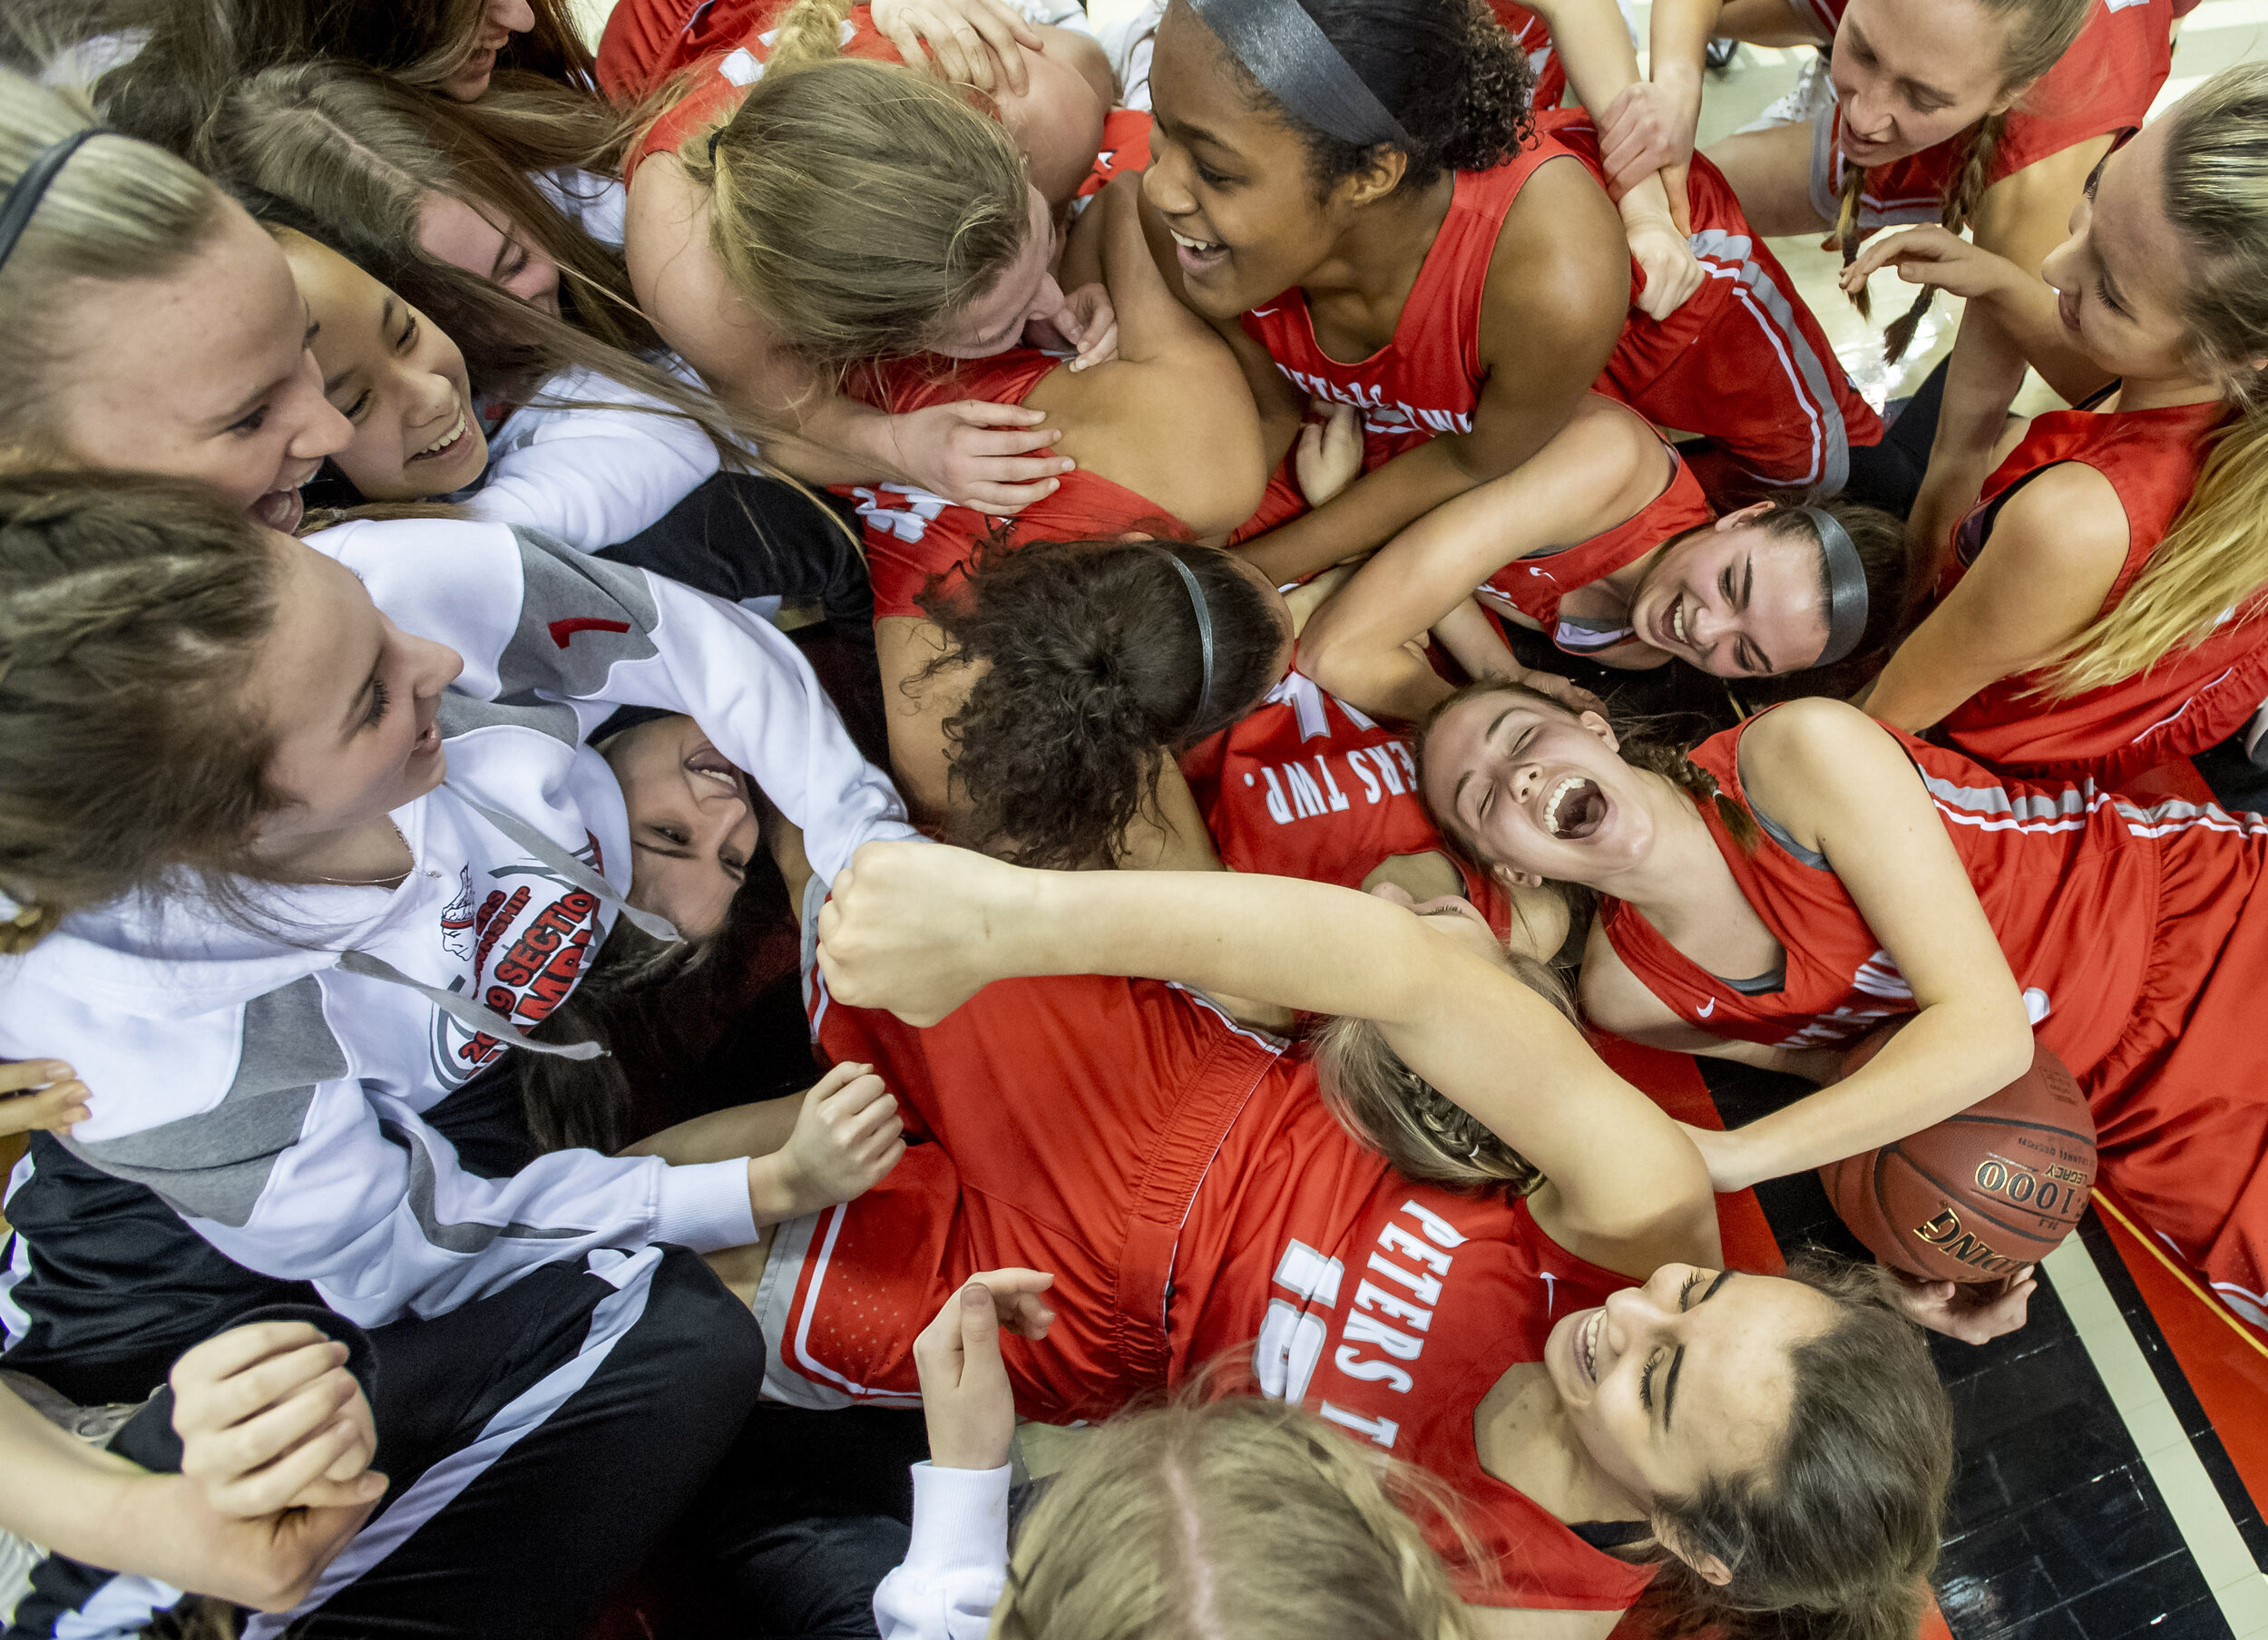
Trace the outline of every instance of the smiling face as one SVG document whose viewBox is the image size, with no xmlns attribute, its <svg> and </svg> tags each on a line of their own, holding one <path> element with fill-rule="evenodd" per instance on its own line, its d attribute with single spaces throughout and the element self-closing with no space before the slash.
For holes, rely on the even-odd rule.
<svg viewBox="0 0 2268 1640">
<path fill-rule="evenodd" d="M 2103 369 L 2131 383 L 2183 379 L 2197 374 L 2185 349 L 2188 330 L 2181 317 L 2183 258 L 2167 252 L 2181 241 L 2165 210 L 2165 151 L 2170 123 L 2163 120 L 2146 128 L 2098 164 L 2071 217 L 2071 237 L 2046 258 L 2041 275 L 2058 292 L 2058 313 L 2068 338 Z"/>
<path fill-rule="evenodd" d="M 91 467 L 134 470 L 191 479 L 210 484 L 271 529 L 296 530 L 303 511 L 298 490 L 318 471 L 324 457 L 347 444 L 351 430 L 322 394 L 320 372 L 308 345 L 308 316 L 281 250 L 239 207 L 228 204 L 220 229 L 181 271 L 161 280 L 88 283 L 85 295 L 72 304 L 55 341 L 67 356 L 54 415 L 59 442 L 71 459 Z"/>
<path fill-rule="evenodd" d="M 1847 158 L 1865 168 L 1886 164 L 1948 141 L 1986 116 L 2011 108 L 2027 86 L 2005 86 L 2001 72 L 2010 24 L 1989 14 L 1975 0 L 1852 0 L 1835 34 L 1829 70 L 1842 112 L 1841 144 Z"/>
<path fill-rule="evenodd" d="M 488 0 L 475 26 L 470 55 L 440 86 L 442 93 L 456 102 L 476 101 L 488 88 L 500 53 L 513 34 L 533 30 L 536 20 L 529 0 Z"/>
<path fill-rule="evenodd" d="M 271 533 L 265 540 L 280 562 L 276 619 L 246 683 L 250 702 L 276 738 L 268 777 L 293 801 L 261 823 L 261 848 L 280 855 L 318 838 L 352 831 L 435 789 L 445 776 L 447 763 L 435 718 L 442 694 L 462 669 L 462 658 L 447 647 L 404 633 L 375 606 L 359 579 L 343 566 L 288 536 Z"/>
<path fill-rule="evenodd" d="M 632 850 L 631 905 L 665 916 L 688 938 L 705 938 L 719 931 L 763 836 L 744 775 L 719 752 L 691 718 L 681 715 L 655 719 L 612 736 L 600 748 L 621 786 L 628 812 Z"/>
<path fill-rule="evenodd" d="M 509 215 L 493 207 L 481 209 L 455 196 L 428 191 L 419 207 L 417 227 L 418 244 L 428 255 L 487 280 L 521 300 L 557 317 L 560 312 L 560 267 L 549 254 L 533 243 Z"/>
<path fill-rule="evenodd" d="M 1604 1306 L 1564 1316 L 1546 1340 L 1542 1362 L 1572 1428 L 1592 1460 L 1643 1508 L 1657 1498 L 1690 1497 L 1708 1478 L 1743 1476 L 1773 1460 L 1791 1411 L 1794 1383 L 1790 1352 L 1829 1330 L 1837 1317 L 1833 1302 L 1798 1282 L 1671 1264 L 1657 1270 L 1644 1284 L 1612 1293 Z"/>
<path fill-rule="evenodd" d="M 1754 522 L 1769 505 L 1762 503 L 1726 515 L 1665 548 L 1632 593 L 1629 620 L 1639 640 L 1714 675 L 1733 678 L 1765 676 L 1812 668 L 1824 650 L 1829 638 L 1821 549 L 1813 539 L 1772 534 Z"/>
<path fill-rule="evenodd" d="M 1192 306 L 1209 317 L 1227 319 L 1302 282 L 1333 250 L 1346 206 L 1315 200 L 1307 149 L 1296 132 L 1272 112 L 1255 107 L 1246 82 L 1221 44 L 1182 0 L 1173 0 L 1158 27 L 1152 65 L 1153 160 L 1142 181 L 1143 194 L 1174 235 L 1186 292 Z"/>
<path fill-rule="evenodd" d="M 1064 308 L 1063 293 L 1050 269 L 1055 247 L 1051 209 L 1037 189 L 1026 186 L 1031 220 L 1019 258 L 984 291 L 945 322 L 942 335 L 931 344 L 931 350 L 945 356 L 973 359 L 992 356 L 1019 344 L 1027 325 L 1054 317 Z"/>
<path fill-rule="evenodd" d="M 316 327 L 311 343 L 326 397 L 353 426 L 353 438 L 332 460 L 367 500 L 400 501 L 447 494 L 476 482 L 487 464 L 487 448 L 473 406 L 463 356 L 449 338 L 390 290 L 351 262 L 313 240 L 294 233 L 287 239 L 287 254 Z"/>
<path fill-rule="evenodd" d="M 1610 726 L 1596 713 L 1574 714 L 1524 691 L 1491 691 L 1461 701 L 1435 720 L 1422 747 L 1422 794 L 1436 817 L 1465 841 L 1477 858 L 1523 881 L 1560 881 L 1598 887 L 1620 871 L 1643 863 L 1654 847 L 1660 783 L 1621 762 Z"/>
</svg>

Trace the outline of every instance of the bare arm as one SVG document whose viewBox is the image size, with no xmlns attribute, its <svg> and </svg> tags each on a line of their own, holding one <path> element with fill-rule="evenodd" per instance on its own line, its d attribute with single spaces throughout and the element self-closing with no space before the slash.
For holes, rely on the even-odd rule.
<svg viewBox="0 0 2268 1640">
<path fill-rule="evenodd" d="M 1614 209 L 1583 167 L 1570 160 L 1553 160 L 1538 169 L 1508 217 L 1491 259 L 1481 327 L 1481 353 L 1490 373 L 1474 412 L 1472 432 L 1437 436 L 1361 478 L 1323 507 L 1238 549 L 1280 582 L 1301 578 L 1355 553 L 1371 550 L 1444 501 L 1525 464 L 1566 424 L 1611 355 L 1628 309 L 1628 243 Z"/>
<path fill-rule="evenodd" d="M 1300 669 L 1332 693 L 1367 711 L 1415 721 L 1446 693 L 1446 686 L 1407 645 L 1470 601 L 1473 590 L 1501 568 L 1544 549 L 1584 541 L 1635 514 L 1658 493 L 1665 464 L 1659 441 L 1640 418 L 1607 400 L 1587 397 L 1564 428 L 1520 468 L 1457 495 L 1405 529 L 1364 564 L 1343 590 L 1318 610 L 1299 637 Z M 1509 677 L 1525 675 L 1515 663 Z"/>
<path fill-rule="evenodd" d="M 2023 379 L 2024 350 L 1995 307 L 1965 314 L 1948 367 L 1947 383 L 1925 479 L 1911 517 L 1919 540 L 1941 549 L 1991 469 L 1985 461 Z M 2046 256 L 2068 237 L 2069 219 L 2090 171 L 2109 148 L 2112 139 L 2106 134 L 2036 162 L 1990 186 L 1984 194 L 1969 227 L 1976 246 L 2003 257 L 2022 273 L 2036 278 Z"/>
<path fill-rule="evenodd" d="M 1313 1012 L 1373 1019 L 1412 1069 L 1476 1115 L 1546 1173 L 1552 1182 L 1537 1208 L 1554 1237 L 1582 1255 L 1626 1271 L 1649 1271 L 1666 1259 L 1715 1252 L 1714 1209 L 1698 1155 L 1657 1105 L 1604 1068 L 1571 1024 L 1504 971 L 1386 900 L 1328 885 L 1237 874 L 1028 872 L 960 851 L 913 846 L 864 849 L 820 918 L 820 960 L 834 997 L 851 1005 L 887 1007 L 916 1024 L 934 1020 L 992 979 L 1052 973 L 1100 973 L 1171 980 Z"/>
<path fill-rule="evenodd" d="M 1816 1167 L 1911 1134 L 1966 1108 L 2023 1074 L 2034 1052 L 2028 1020 L 2008 962 L 1921 780 L 1901 746 L 1849 706 L 1809 698 L 1777 709 L 1743 737 L 1743 782 L 1800 842 L 1823 853 L 1913 994 L 1915 1020 L 1854 1075 L 1730 1134 L 1712 1147 L 1711 1171 L 1720 1190 Z"/>
<path fill-rule="evenodd" d="M 1916 733 L 1941 721 L 1970 697 L 1999 679 L 2029 670 L 2092 623 L 2109 593 L 2128 552 L 2128 527 L 2116 492 L 2100 472 L 2066 462 L 2024 485 L 1999 512 L 1988 546 L 1953 591 L 1897 649 L 1865 697 L 1865 710 L 1879 719 Z"/>
</svg>

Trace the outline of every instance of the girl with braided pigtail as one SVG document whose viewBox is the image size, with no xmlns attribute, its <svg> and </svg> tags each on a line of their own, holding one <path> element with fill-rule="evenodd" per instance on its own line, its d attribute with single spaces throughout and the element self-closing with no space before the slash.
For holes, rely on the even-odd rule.
<svg viewBox="0 0 2268 1640">
<path fill-rule="evenodd" d="M 1844 277 L 1853 283 L 1886 266 L 1928 290 L 1949 288 L 1995 323 L 2076 407 L 2038 416 L 1999 444 L 2000 461 L 1956 532 L 1937 607 L 1901 647 L 1863 699 L 1875 717 L 1916 733 L 1937 724 L 1960 749 L 2008 772 L 2118 783 L 2160 764 L 2207 749 L 2244 727 L 2268 696 L 2268 532 L 2263 530 L 2262 368 L 2268 360 L 2268 307 L 2260 297 L 2268 259 L 2268 70 L 2251 64 L 2217 74 L 2095 170 L 2067 241 L 2047 258 L 2042 279 L 1940 229 L 1921 229 L 1871 248 Z"/>
</svg>

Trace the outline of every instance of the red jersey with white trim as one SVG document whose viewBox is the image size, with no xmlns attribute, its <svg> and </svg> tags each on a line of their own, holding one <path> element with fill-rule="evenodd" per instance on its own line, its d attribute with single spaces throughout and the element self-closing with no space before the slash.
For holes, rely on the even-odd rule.
<svg viewBox="0 0 2268 1640">
<path fill-rule="evenodd" d="M 1692 472 L 1672 445 L 1663 443 L 1671 475 L 1664 489 L 1629 519 L 1595 536 L 1542 556 L 1513 560 L 1493 571 L 1476 591 L 1480 602 L 1500 614 L 1513 610 L 1533 621 L 1562 651 L 1590 655 L 1628 640 L 1634 633 L 1630 626 L 1561 618 L 1560 601 L 1569 593 L 1616 572 L 1685 532 L 1714 522 L 1716 516 Z"/>
<path fill-rule="evenodd" d="M 1470 1505 L 1468 1524 L 1498 1563 L 1496 1589 L 1467 1578 L 1471 1597 L 1525 1607 L 1616 1610 L 1631 1605 L 1651 1575 L 1589 1546 L 1527 1497 L 1480 1469 L 1471 1411 L 1506 1370 L 1539 1359 L 1552 1325 L 1630 1283 L 1565 1253 L 1538 1229 L 1523 1203 L 1407 1183 L 1349 1137 L 1321 1103 L 1309 1060 L 1235 1024 L 1194 993 L 1155 981 L 1077 977 L 997 981 L 936 1026 L 917 1031 L 885 1013 L 822 1003 L 818 1034 L 831 1055 L 874 1063 L 904 1101 L 915 1146 L 875 1192 L 797 1225 L 780 1245 L 798 1267 L 760 1299 L 779 1338 L 767 1390 L 821 1405 L 896 1398 L 915 1387 L 913 1338 L 973 1272 L 1014 1264 L 1053 1271 L 1056 1322 L 1044 1344 L 1002 1340 L 1020 1411 L 1044 1419 L 1097 1415 L 1146 1390 L 1176 1387 L 1216 1357 L 1250 1352 L 1258 1385 L 1452 1482 Z M 1131 1333 L 1156 1352 L 1137 1368 Z"/>
<path fill-rule="evenodd" d="M 1437 852 L 1456 866 L 1470 897 L 1501 934 L 1509 922 L 1510 904 L 1491 877 L 1463 862 L 1445 843 L 1418 793 L 1414 754 L 1407 738 L 1325 691 L 1303 674 L 1292 670 L 1252 713 L 1181 755 L 1180 766 L 1222 861 L 1235 871 L 1299 878 L 1357 889 L 1381 863 L 1398 855 Z"/>
<path fill-rule="evenodd" d="M 2102 135 L 2138 131 L 2171 69 L 2171 31 L 2177 13 L 2173 0 L 2096 0 L 2087 23 L 2070 48 L 2010 113 L 1986 174 L 1988 186 L 2075 145 Z M 1861 197 L 1860 224 L 1868 230 L 1901 223 L 1935 222 L 1970 154 L 1970 130 L 1920 152 L 1867 171 Z M 1814 207 L 1823 187 L 1831 208 L 1842 178 L 1841 109 L 1832 111 L 1833 162 L 1814 164 Z M 1807 0 L 1832 35 L 1848 0 Z"/>
<path fill-rule="evenodd" d="M 1563 64 L 1543 18 L 1516 0 L 1490 0 L 1491 8 L 1500 24 L 1510 34 L 1524 54 L 1534 78 L 1532 106 L 1540 111 L 1558 108 L 1566 97 L 1569 83 Z"/>
<path fill-rule="evenodd" d="M 1969 699 L 1945 718 L 1943 731 L 1962 751 L 1994 766 L 2029 776 L 2090 776 L 2107 785 L 2210 747 L 2236 732 L 2268 697 L 2268 610 L 2257 603 L 2229 613 L 2199 646 L 2167 656 L 2146 673 L 2061 699 L 2035 693 L 2048 674 L 2036 670 L 1999 679 Z M 2061 411 L 2035 417 L 2026 436 L 1984 485 L 1979 505 L 1961 522 L 1941 591 L 1949 592 L 1988 545 L 1999 507 L 2021 485 L 2058 463 L 2075 462 L 2095 469 L 2111 483 L 2126 515 L 2129 552 L 2097 615 L 2106 614 L 2126 596 L 2190 497 L 2212 444 L 2210 434 L 2231 413 L 2224 404 L 2208 404 L 2130 412 Z"/>
<path fill-rule="evenodd" d="M 2245 1320 L 2268 1328 L 2268 1035 L 2258 1028 L 2258 977 L 2268 966 L 2268 819 L 2178 801 L 2149 803 L 2100 791 L 2091 781 L 2028 784 L 2004 780 L 1963 756 L 1892 731 L 1913 760 L 2022 991 L 2037 1034 L 2076 1074 L 2096 1115 L 2103 1175 Z M 1885 1018 L 1914 1011 L 1911 990 L 1826 862 L 1794 854 L 1743 788 L 1736 755 L 1742 727 L 1714 737 L 1691 756 L 1763 832 L 1752 854 L 1733 838 L 1713 804 L 1700 809 L 1743 893 L 1785 952 L 1785 973 L 1770 991 L 1748 990 L 1701 970 L 1628 904 L 1608 899 L 1600 912 L 1614 951 L 1645 986 L 1688 1024 L 1718 1037 L 1803 1047 L 1849 1044 Z"/>
<path fill-rule="evenodd" d="M 1151 159 L 1152 116 L 1147 110 L 1116 107 L 1106 114 L 1100 146 L 1090 176 L 1079 186 L 1075 198 L 1083 200 L 1099 193 L 1119 176 L 1146 172 Z"/>
<path fill-rule="evenodd" d="M 1707 273 L 1698 291 L 1663 321 L 1632 308 L 1597 387 L 1663 426 L 1714 436 L 1744 468 L 1774 483 L 1842 487 L 1849 447 L 1880 439 L 1880 420 L 1853 386 L 1790 278 L 1747 222 L 1729 185 L 1706 160 L 1696 158 L 1689 174 L 1690 249 Z M 1367 472 L 1442 434 L 1469 432 L 1487 372 L 1480 355 L 1480 321 L 1491 257 L 1503 224 L 1529 178 L 1550 159 L 1573 157 L 1604 187 L 1597 132 L 1580 109 L 1538 113 L 1534 141 L 1510 161 L 1487 171 L 1455 172 L 1453 198 L 1387 345 L 1359 362 L 1331 358 L 1316 339 L 1303 290 L 1295 286 L 1240 319 L 1300 392 L 1363 409 Z M 1635 300 L 1644 278 L 1633 261 L 1630 294 Z"/>
<path fill-rule="evenodd" d="M 1016 546 L 1031 541 L 1110 540 L 1132 531 L 1180 540 L 1192 536 L 1188 525 L 1130 489 L 1082 467 L 1061 475 L 1057 489 L 1009 519 L 986 515 L 916 487 L 901 485 L 835 486 L 855 505 L 862 525 L 876 617 L 922 617 L 914 600 L 932 578 L 965 565 L 988 539 Z M 1062 361 L 1035 349 L 1020 347 L 988 358 L 961 361 L 931 356 L 880 364 L 854 373 L 845 385 L 849 395 L 894 415 L 970 399 L 1018 405 Z"/>
</svg>

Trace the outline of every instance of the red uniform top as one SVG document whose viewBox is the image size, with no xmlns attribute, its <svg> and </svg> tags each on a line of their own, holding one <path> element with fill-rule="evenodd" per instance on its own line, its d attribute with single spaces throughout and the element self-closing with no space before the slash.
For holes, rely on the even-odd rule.
<svg viewBox="0 0 2268 1640">
<path fill-rule="evenodd" d="M 914 1148 L 875 1191 L 820 1215 L 807 1236 L 780 1356 L 797 1380 L 886 1398 L 913 1386 L 912 1338 L 968 1274 L 1013 1264 L 1054 1271 L 1056 1323 L 1043 1345 L 1002 1341 L 1021 1411 L 1044 1418 L 1094 1414 L 1144 1391 L 1178 1385 L 1216 1357 L 1249 1354 L 1259 1385 L 1449 1480 L 1468 1504 L 1468 1526 L 1498 1563 L 1496 1588 L 1464 1578 L 1469 1597 L 1510 1606 L 1613 1611 L 1631 1605 L 1652 1575 L 1594 1548 L 1525 1496 L 1480 1469 L 1472 1410 L 1504 1371 L 1538 1359 L 1553 1324 L 1629 1283 L 1567 1254 L 1536 1228 L 1524 1203 L 1409 1184 L 1351 1139 L 1321 1103 L 1310 1062 L 1229 1021 L 1192 994 L 1159 982 L 1079 977 L 995 981 L 934 1027 L 916 1031 L 885 1013 L 823 1004 L 819 1036 L 831 1055 L 875 1063 L 904 1104 Z"/>
<path fill-rule="evenodd" d="M 2268 1330 L 2268 1043 L 2258 1026 L 2258 975 L 2268 969 L 2268 820 L 2174 800 L 2152 805 L 2099 791 L 2091 781 L 2027 784 L 2003 780 L 1960 754 L 1902 736 L 2022 991 L 2038 1036 L 2075 1072 L 2094 1110 L 2104 1178 L 2251 1323 Z M 1612 948 L 1639 981 L 1686 1022 L 1716 1036 L 1800 1047 L 1850 1043 L 1884 1018 L 1913 1011 L 1911 991 L 1823 858 L 1799 856 L 1745 793 L 1738 773 L 1738 727 L 1705 741 L 1691 756 L 1760 826 L 1753 854 L 1733 839 L 1713 804 L 1700 810 L 1746 899 L 1785 951 L 1785 973 L 1738 985 L 1699 968 L 1629 905 L 1608 899 L 1600 911 Z"/>
<path fill-rule="evenodd" d="M 1492 878 L 1461 860 L 1445 843 L 1419 795 L 1414 754 L 1406 737 L 1336 698 L 1295 670 L 1252 713 L 1183 754 L 1179 764 L 1222 861 L 1233 870 L 1359 887 L 1374 868 L 1393 856 L 1437 851 L 1457 866 L 1467 894 L 1502 934 L 1510 922 L 1510 903 Z"/>
<path fill-rule="evenodd" d="M 1774 482 L 1840 487 L 1847 448 L 1880 438 L 1880 421 L 1850 383 L 1789 278 L 1747 223 L 1728 184 L 1705 159 L 1689 172 L 1690 248 L 1708 272 L 1697 293 L 1663 321 L 1632 309 L 1598 387 L 1664 427 L 1713 435 L 1745 465 Z M 1480 354 L 1480 319 L 1490 264 L 1503 222 L 1530 175 L 1552 158 L 1573 157 L 1604 185 L 1596 130 L 1580 109 L 1538 113 L 1535 140 L 1512 160 L 1488 171 L 1455 172 L 1453 198 L 1387 345 L 1353 364 L 1330 357 L 1316 340 L 1304 292 L 1295 286 L 1240 317 L 1242 325 L 1302 393 L 1361 407 L 1365 421 L 1365 471 L 1442 434 L 1469 432 L 1486 373 Z M 1631 295 L 1642 288 L 1642 276 L 1633 261 Z"/>
<path fill-rule="evenodd" d="M 1987 173 L 1988 186 L 2056 153 L 2100 135 L 2138 131 L 2170 71 L 2175 0 L 2097 0 L 2075 44 L 2010 112 Z M 1939 221 L 1945 199 L 1967 161 L 1970 136 L 1967 131 L 1914 155 L 1867 170 L 1861 198 L 1861 226 L 1870 229 L 1891 224 Z M 1814 167 L 1814 207 L 1823 186 L 1829 200 L 1823 215 L 1833 220 L 1842 171 L 1839 106 L 1833 114 L 1833 164 Z M 1806 0 L 1832 35 L 1848 0 Z"/>
<path fill-rule="evenodd" d="M 1556 51 L 1547 24 L 1540 15 L 1514 0 L 1491 0 L 1491 8 L 1500 24 L 1511 34 L 1526 56 L 1534 79 L 1533 108 L 1542 111 L 1559 108 L 1567 93 L 1568 82 L 1564 65 Z"/>
<path fill-rule="evenodd" d="M 861 519 L 876 617 L 923 615 L 914 600 L 932 578 L 966 563 L 987 538 L 1019 544 L 1031 541 L 1109 540 L 1132 531 L 1177 539 L 1191 538 L 1188 526 L 1135 492 L 1082 467 L 1061 475 L 1057 490 L 1010 518 L 992 517 L 910 485 L 836 486 L 853 502 Z M 845 388 L 853 396 L 894 415 L 969 399 L 1018 405 L 1061 361 L 1035 349 L 1020 347 L 981 360 L 954 360 L 931 356 L 885 363 L 853 373 Z"/>
<path fill-rule="evenodd" d="M 1560 617 L 1560 601 L 1567 593 L 1608 576 L 1688 530 L 1713 522 L 1716 516 L 1692 472 L 1675 449 L 1664 442 L 1672 476 L 1663 491 L 1626 521 L 1591 538 L 1545 555 L 1511 561 L 1495 571 L 1476 591 L 1481 603 L 1501 612 L 1513 610 L 1535 621 L 1561 650 L 1577 654 L 1595 653 L 1629 639 L 1634 630 L 1628 625 Z"/>
<path fill-rule="evenodd" d="M 2036 670 L 2000 679 L 1973 696 L 1945 718 L 1944 733 L 1965 752 L 1993 766 L 2026 775 L 2089 776 L 2108 785 L 2219 743 L 2238 729 L 2268 696 L 2268 612 L 2257 605 L 2217 627 L 2197 648 L 2170 655 L 2142 675 L 2061 699 L 2031 693 L 2047 674 Z M 1940 590 L 1949 591 L 1988 544 L 1999 508 L 2020 485 L 2058 463 L 2076 462 L 2097 470 L 2112 484 L 2126 516 L 2130 542 L 2127 556 L 2100 610 L 2106 613 L 2122 600 L 2189 498 L 2209 450 L 2207 434 L 2230 413 L 2224 404 L 2130 412 L 2061 411 L 2035 417 L 2026 436 L 1982 487 L 1980 503 L 1956 531 L 1956 552 Z"/>
<path fill-rule="evenodd" d="M 1077 190 L 1080 200 L 1094 196 L 1119 175 L 1145 172 L 1151 160 L 1152 117 L 1148 111 L 1117 106 L 1106 114 L 1100 146 L 1091 171 Z"/>
</svg>

